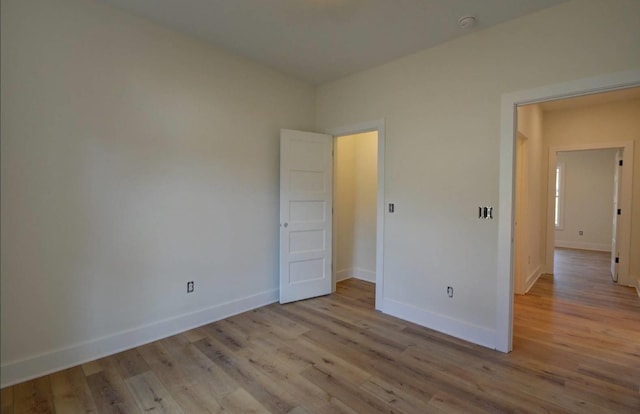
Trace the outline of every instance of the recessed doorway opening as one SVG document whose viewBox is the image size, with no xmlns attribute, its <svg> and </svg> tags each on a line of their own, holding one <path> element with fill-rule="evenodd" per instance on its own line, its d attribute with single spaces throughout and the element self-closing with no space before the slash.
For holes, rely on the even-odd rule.
<svg viewBox="0 0 640 414">
<path fill-rule="evenodd" d="M 502 95 L 502 112 L 500 154 L 500 168 L 498 242 L 498 273 L 496 319 L 496 349 L 505 352 L 511 351 L 513 342 L 514 282 L 514 235 L 516 212 L 516 152 L 519 108 L 526 106 L 554 104 L 563 105 L 565 99 L 579 97 L 588 98 L 604 92 L 623 91 L 635 93 L 632 89 L 640 86 L 640 71 L 635 70 L 610 74 L 506 94 Z M 554 151 L 571 150 L 575 149 L 582 150 L 588 147 L 603 148 L 601 140 L 594 139 L 592 135 L 590 139 L 581 143 L 582 147 L 575 148 L 575 143 L 559 143 L 553 150 L 546 144 L 547 150 L 541 152 L 543 173 L 546 169 L 546 177 L 541 182 L 542 202 L 536 206 L 536 210 L 542 217 L 542 222 L 546 224 L 538 245 L 545 249 L 542 261 L 541 274 L 549 274 L 553 272 L 553 232 L 554 218 L 553 197 L 548 197 L 547 192 L 553 187 L 547 182 L 555 173 L 556 159 Z M 633 157 L 633 147 L 637 136 L 625 136 L 613 134 L 610 130 L 604 141 L 611 140 L 613 135 L 617 142 L 607 143 L 605 147 L 624 147 L 626 156 Z M 598 128 L 592 127 L 581 135 L 585 136 L 597 132 Z M 631 233 L 631 225 L 619 225 L 620 229 Z M 631 176 L 632 172 L 630 167 L 624 174 Z M 631 284 L 638 286 L 638 280 L 630 280 Z M 631 206 L 631 199 L 621 201 Z M 626 236 L 630 241 L 630 234 Z"/>
<path fill-rule="evenodd" d="M 376 261 L 377 172 L 377 130 L 359 134 L 336 137 L 334 149 L 335 172 L 334 177 L 334 230 L 335 248 L 334 263 L 337 282 L 350 278 L 354 278 L 375 283 Z"/>
<path fill-rule="evenodd" d="M 334 189 L 332 245 L 333 249 L 333 274 L 334 292 L 338 281 L 351 281 L 340 285 L 353 287 L 358 286 L 374 295 L 375 310 L 383 311 L 384 267 L 383 255 L 384 239 L 384 119 L 339 128 L 328 131 L 334 138 Z"/>
<path fill-rule="evenodd" d="M 376 283 L 376 237 L 377 205 L 377 186 L 378 131 L 370 131 L 351 135 L 337 136 L 334 143 L 334 200 L 333 221 L 334 253 L 333 258 L 335 279 L 336 283 L 354 278 L 372 284 Z M 344 286 L 364 286 L 367 284 L 344 283 Z M 372 305 L 374 301 L 374 289 L 370 289 Z"/>
</svg>

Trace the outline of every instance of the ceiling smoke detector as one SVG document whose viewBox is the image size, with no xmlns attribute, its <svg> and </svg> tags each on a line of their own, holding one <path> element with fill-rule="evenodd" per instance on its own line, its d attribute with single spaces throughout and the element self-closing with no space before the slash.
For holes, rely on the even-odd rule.
<svg viewBox="0 0 640 414">
<path fill-rule="evenodd" d="M 471 15 L 461 17 L 458 21 L 459 25 L 462 29 L 470 29 L 475 26 L 477 22 L 477 18 L 476 17 Z"/>
</svg>

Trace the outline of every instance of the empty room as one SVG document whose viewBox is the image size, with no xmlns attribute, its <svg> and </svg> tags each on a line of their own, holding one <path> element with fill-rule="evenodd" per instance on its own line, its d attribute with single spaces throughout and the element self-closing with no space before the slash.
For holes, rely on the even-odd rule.
<svg viewBox="0 0 640 414">
<path fill-rule="evenodd" d="M 398 1 L 376 0 L 0 0 L 0 329 L 0 410 L 4 413 L 316 413 L 498 413 L 502 412 L 637 413 L 640 407 L 640 131 L 640 99 L 631 92 L 640 85 L 640 2 L 633 0 L 418 0 Z M 566 192 L 560 226 L 555 202 L 557 165 L 563 165 L 567 185 L 577 187 L 574 152 L 603 150 L 611 161 L 607 201 L 584 201 Z M 578 179 L 609 162 L 587 157 Z M 596 227 L 590 213 L 610 209 L 609 226 Z M 625 93 L 625 100 L 592 101 L 597 94 Z M 559 253 L 601 250 L 594 258 L 555 255 Z M 576 107 L 562 106 L 566 98 L 592 99 Z M 367 144 L 345 141 L 352 136 L 369 136 Z M 614 171 L 619 179 L 619 195 L 614 194 Z"/>
</svg>

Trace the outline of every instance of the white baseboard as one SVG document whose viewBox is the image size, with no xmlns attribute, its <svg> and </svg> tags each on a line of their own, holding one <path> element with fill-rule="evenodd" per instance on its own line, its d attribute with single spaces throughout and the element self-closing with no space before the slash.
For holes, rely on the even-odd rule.
<svg viewBox="0 0 640 414">
<path fill-rule="evenodd" d="M 449 335 L 492 349 L 496 349 L 497 338 L 495 330 L 490 329 L 478 326 L 459 320 L 442 315 L 404 303 L 390 299 L 383 299 L 383 306 L 382 311 L 388 314 Z"/>
<path fill-rule="evenodd" d="M 336 271 L 336 282 L 344 281 L 353 277 L 353 268 L 346 268 L 348 269 L 344 269 Z"/>
<path fill-rule="evenodd" d="M 611 251 L 611 244 L 594 243 L 574 241 L 569 241 L 555 240 L 555 247 L 570 248 L 584 250 L 600 251 L 609 252 Z"/>
<path fill-rule="evenodd" d="M 354 268 L 353 271 L 353 277 L 361 280 L 373 283 L 377 282 L 376 281 L 376 272 L 359 268 Z"/>
<path fill-rule="evenodd" d="M 525 283 L 525 293 L 529 291 L 543 273 L 541 270 L 542 266 L 541 264 L 537 266 L 537 268 L 528 276 L 527 277 Z"/>
<path fill-rule="evenodd" d="M 356 267 L 352 268 L 348 268 L 340 270 L 336 272 L 336 283 L 350 278 L 354 278 L 374 283 L 376 282 L 376 273 L 372 271 L 359 268 Z"/>
<path fill-rule="evenodd" d="M 278 288 L 263 292 L 164 320 L 75 345 L 16 361 L 8 362 L 1 366 L 1 374 L 0 387 L 2 388 L 45 375 L 113 354 L 164 338 L 244 312 L 278 301 Z"/>
</svg>

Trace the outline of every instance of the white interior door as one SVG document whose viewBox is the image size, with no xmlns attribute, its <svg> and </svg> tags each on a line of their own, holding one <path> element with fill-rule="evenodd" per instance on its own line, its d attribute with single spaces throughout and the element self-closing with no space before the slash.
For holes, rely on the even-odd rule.
<svg viewBox="0 0 640 414">
<path fill-rule="evenodd" d="M 621 169 L 620 162 L 622 159 L 622 150 L 617 150 L 615 159 L 614 176 L 613 209 L 612 237 L 611 260 L 611 274 L 614 282 L 618 282 L 618 264 L 616 259 L 619 257 L 619 250 L 617 240 L 617 231 L 619 219 L 618 211 L 619 207 L 621 174 Z"/>
<path fill-rule="evenodd" d="M 333 137 L 328 135 L 282 129 L 281 133 L 280 176 L 280 304 L 328 294 L 332 292 L 332 181 L 333 159 L 332 155 Z"/>
</svg>

